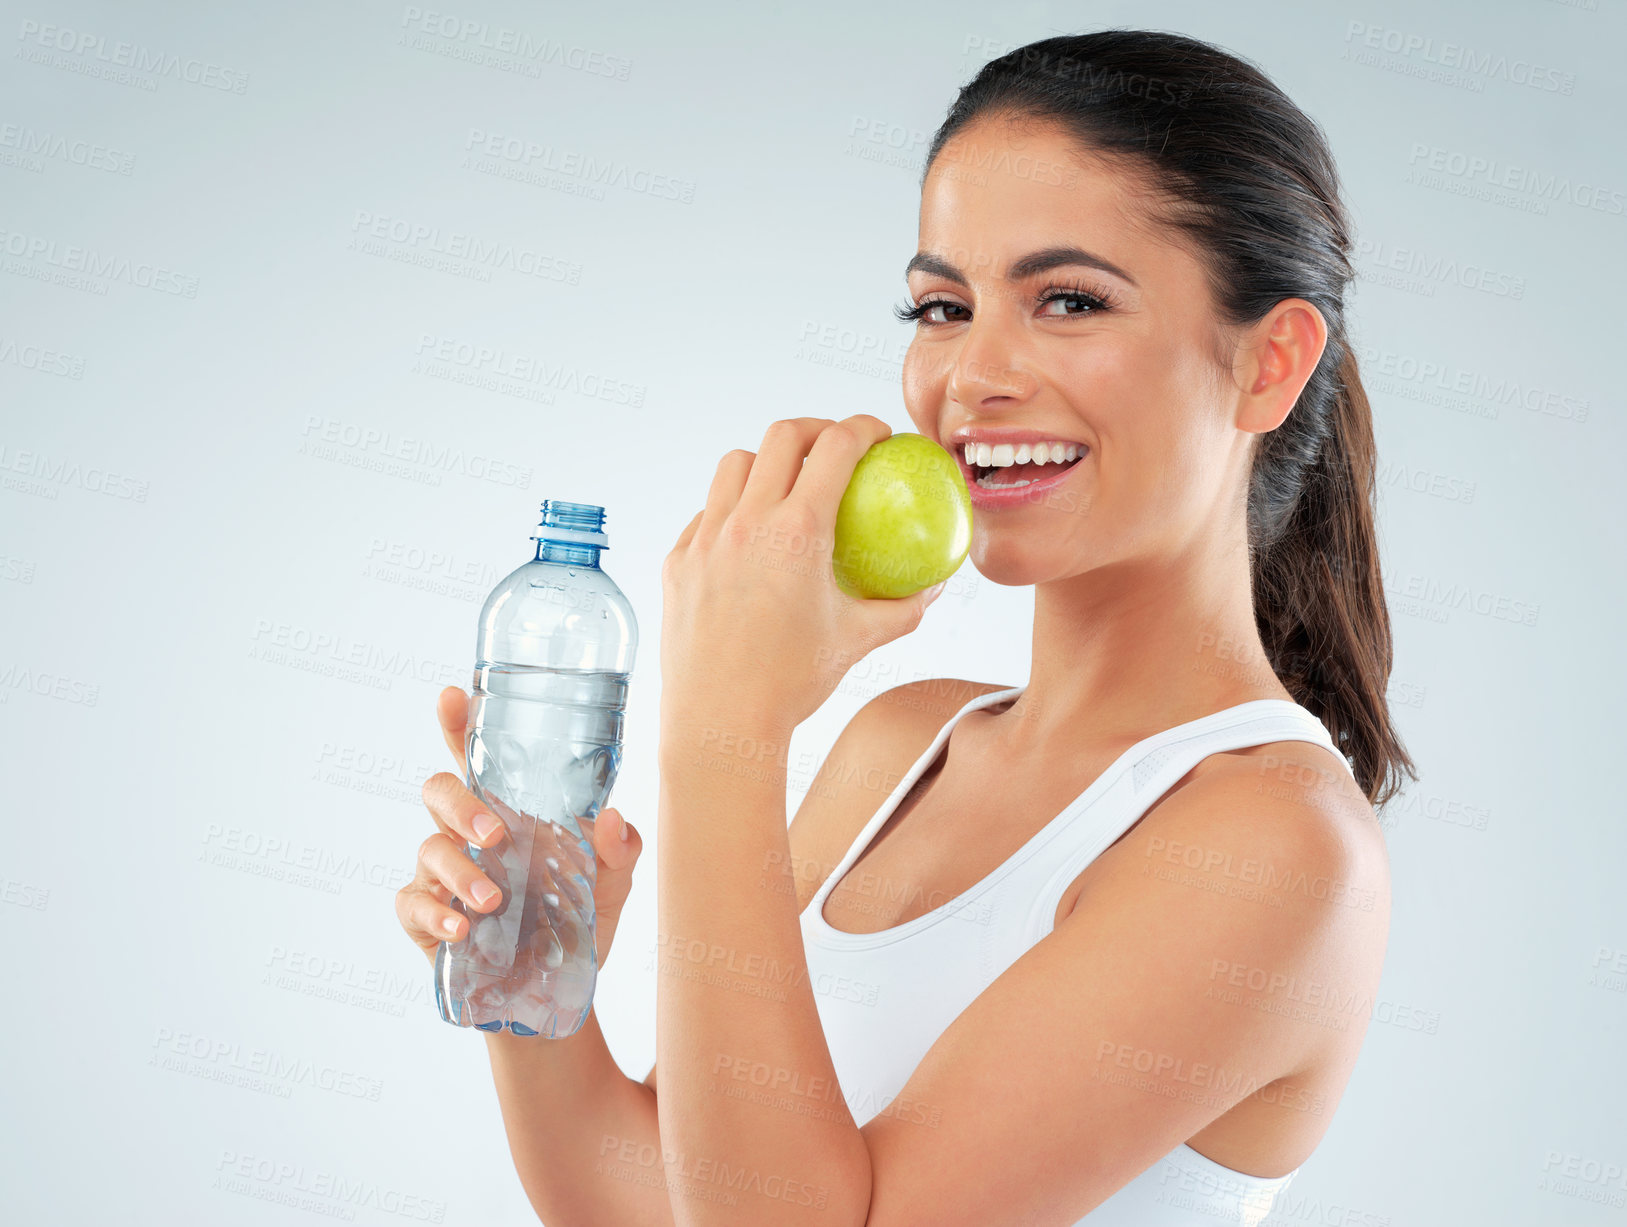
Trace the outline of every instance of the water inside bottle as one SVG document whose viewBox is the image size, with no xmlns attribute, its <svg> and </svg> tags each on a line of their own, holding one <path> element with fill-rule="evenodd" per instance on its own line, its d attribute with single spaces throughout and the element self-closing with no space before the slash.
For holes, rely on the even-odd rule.
<svg viewBox="0 0 1627 1227">
<path fill-rule="evenodd" d="M 476 665 L 467 732 L 468 786 L 503 823 L 508 834 L 489 850 L 467 845 L 467 853 L 503 893 L 501 904 L 489 914 L 466 909 L 455 898 L 452 905 L 470 918 L 469 932 L 461 942 L 442 944 L 436 960 L 437 995 L 444 1018 L 485 1030 L 508 1028 L 521 1035 L 566 1036 L 580 1027 L 590 1006 L 597 972 L 593 895 L 596 859 L 578 819 L 596 818 L 618 770 L 628 674 L 542 668 L 480 661 Z"/>
</svg>

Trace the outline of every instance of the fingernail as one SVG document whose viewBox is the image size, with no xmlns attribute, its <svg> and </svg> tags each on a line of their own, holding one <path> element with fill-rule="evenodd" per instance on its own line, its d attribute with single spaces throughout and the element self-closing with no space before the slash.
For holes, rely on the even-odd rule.
<svg viewBox="0 0 1627 1227">
<path fill-rule="evenodd" d="M 473 827 L 478 839 L 485 840 L 500 827 L 497 819 L 489 813 L 482 813 L 473 820 Z"/>
<path fill-rule="evenodd" d="M 487 883 L 481 882 L 472 887 L 471 894 L 476 903 L 483 906 L 489 901 L 496 897 L 498 893 L 494 887 Z"/>
<path fill-rule="evenodd" d="M 448 934 L 454 934 L 457 930 L 457 920 L 453 917 L 448 917 L 443 920 L 442 925 L 443 930 Z"/>
<path fill-rule="evenodd" d="M 621 841 L 626 842 L 630 841 L 630 829 L 624 817 L 620 819 L 620 828 L 619 832 Z"/>
<path fill-rule="evenodd" d="M 924 599 L 925 604 L 929 605 L 936 600 L 943 590 L 947 581 L 942 581 L 927 590 Z"/>
</svg>

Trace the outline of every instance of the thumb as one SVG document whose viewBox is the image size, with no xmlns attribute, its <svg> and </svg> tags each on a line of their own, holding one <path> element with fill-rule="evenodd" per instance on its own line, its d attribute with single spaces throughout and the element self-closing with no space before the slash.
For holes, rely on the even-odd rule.
<svg viewBox="0 0 1627 1227">
<path fill-rule="evenodd" d="M 608 806 L 601 809 L 596 819 L 592 842 L 599 857 L 613 870 L 626 870 L 636 861 L 642 850 L 642 840 L 636 830 L 618 809 Z"/>
<path fill-rule="evenodd" d="M 870 650 L 893 641 L 915 630 L 923 619 L 926 608 L 941 594 L 946 580 L 932 587 L 906 597 L 892 598 L 869 598 L 864 603 L 869 607 L 878 638 Z"/>
</svg>

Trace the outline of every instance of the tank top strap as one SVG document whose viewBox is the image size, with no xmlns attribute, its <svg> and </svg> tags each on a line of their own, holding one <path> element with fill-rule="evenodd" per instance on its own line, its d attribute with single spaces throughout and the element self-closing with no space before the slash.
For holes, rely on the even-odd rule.
<svg viewBox="0 0 1627 1227">
<path fill-rule="evenodd" d="M 1029 880 L 1018 887 L 1032 901 L 1027 928 L 1035 941 L 1051 931 L 1058 903 L 1072 880 L 1142 817 L 1166 791 L 1208 755 L 1279 741 L 1306 741 L 1331 750 L 1348 775 L 1351 767 L 1320 720 L 1302 705 L 1286 700 L 1267 699 L 1244 702 L 1153 735 L 1134 745 L 1073 803 L 1073 820 L 1062 823 L 1043 855 L 1024 865 Z"/>
<path fill-rule="evenodd" d="M 854 838 L 835 868 L 829 873 L 805 909 L 822 922 L 822 910 L 825 898 L 861 855 L 901 801 L 911 790 L 926 768 L 937 758 L 959 720 L 970 711 L 992 705 L 1002 699 L 1017 696 L 1025 687 L 1015 686 L 976 695 L 965 703 L 941 726 L 931 742 L 920 754 L 889 795 Z"/>
</svg>

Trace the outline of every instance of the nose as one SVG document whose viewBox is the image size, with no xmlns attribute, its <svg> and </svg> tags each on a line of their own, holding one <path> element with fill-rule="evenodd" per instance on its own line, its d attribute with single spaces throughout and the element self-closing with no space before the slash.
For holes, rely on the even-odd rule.
<svg viewBox="0 0 1627 1227">
<path fill-rule="evenodd" d="M 1010 409 L 1027 401 L 1034 393 L 1036 382 L 1020 362 L 1016 348 L 995 324 L 975 319 L 966 334 L 951 371 L 947 390 L 950 401 L 970 409 Z"/>
</svg>

